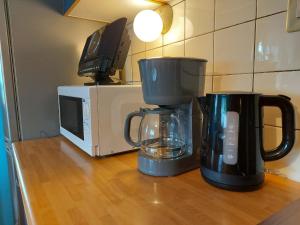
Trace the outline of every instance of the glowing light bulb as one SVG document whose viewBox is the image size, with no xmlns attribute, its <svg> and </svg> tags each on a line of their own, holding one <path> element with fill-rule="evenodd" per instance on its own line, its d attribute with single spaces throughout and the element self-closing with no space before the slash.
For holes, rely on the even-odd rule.
<svg viewBox="0 0 300 225">
<path fill-rule="evenodd" d="M 163 27 L 163 22 L 159 14 L 156 12 L 152 10 L 144 10 L 140 12 L 136 15 L 136 16 L 133 23 L 133 28 L 136 35 L 139 39 L 145 42 L 151 42 L 157 39 L 161 34 Z"/>
</svg>

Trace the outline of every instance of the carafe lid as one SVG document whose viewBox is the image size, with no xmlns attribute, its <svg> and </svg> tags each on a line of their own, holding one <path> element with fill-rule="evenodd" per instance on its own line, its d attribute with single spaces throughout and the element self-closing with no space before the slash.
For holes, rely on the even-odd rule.
<svg viewBox="0 0 300 225">
<path fill-rule="evenodd" d="M 144 113 L 149 114 L 147 113 L 152 114 L 170 114 L 175 112 L 175 110 L 171 108 L 164 108 L 161 107 L 157 108 L 141 108 L 140 110 Z"/>
<path fill-rule="evenodd" d="M 144 59 L 140 59 L 139 62 L 148 61 L 194 61 L 207 62 L 207 60 L 205 59 L 200 58 L 186 57 L 151 57 L 153 58 Z"/>
</svg>

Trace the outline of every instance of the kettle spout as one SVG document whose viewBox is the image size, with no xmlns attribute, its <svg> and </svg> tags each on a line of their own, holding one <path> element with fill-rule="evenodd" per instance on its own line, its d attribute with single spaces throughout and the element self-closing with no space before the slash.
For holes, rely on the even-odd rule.
<svg viewBox="0 0 300 225">
<path fill-rule="evenodd" d="M 197 98 L 199 103 L 200 108 L 203 114 L 208 114 L 206 99 L 206 97 L 204 96 L 200 97 Z"/>
</svg>

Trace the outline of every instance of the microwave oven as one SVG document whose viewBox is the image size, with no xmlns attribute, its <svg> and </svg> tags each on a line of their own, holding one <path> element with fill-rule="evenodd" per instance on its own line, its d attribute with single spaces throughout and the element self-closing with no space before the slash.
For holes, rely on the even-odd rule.
<svg viewBox="0 0 300 225">
<path fill-rule="evenodd" d="M 58 87 L 59 118 L 60 126 L 60 133 L 84 151 L 91 156 L 104 156 L 131 150 L 134 149 L 124 140 L 124 124 L 126 116 L 131 112 L 145 106 L 140 85 L 110 85 L 106 86 L 102 85 L 100 86 L 62 86 Z M 133 129 L 138 129 L 138 121 L 133 122 Z"/>
</svg>

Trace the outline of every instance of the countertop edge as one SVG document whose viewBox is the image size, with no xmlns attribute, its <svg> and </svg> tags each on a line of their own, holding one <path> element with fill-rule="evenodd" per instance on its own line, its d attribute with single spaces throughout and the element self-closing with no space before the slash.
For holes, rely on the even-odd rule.
<svg viewBox="0 0 300 225">
<path fill-rule="evenodd" d="M 26 218 L 27 225 L 36 225 L 34 218 L 33 220 L 32 212 L 30 208 L 29 199 L 27 195 L 26 187 L 24 182 L 23 175 L 21 171 L 19 163 L 19 159 L 18 154 L 15 148 L 15 144 L 13 142 L 12 146 L 14 163 L 16 170 L 17 177 L 19 182 L 18 181 L 20 188 L 21 192 L 22 200 L 24 206 Z"/>
</svg>

